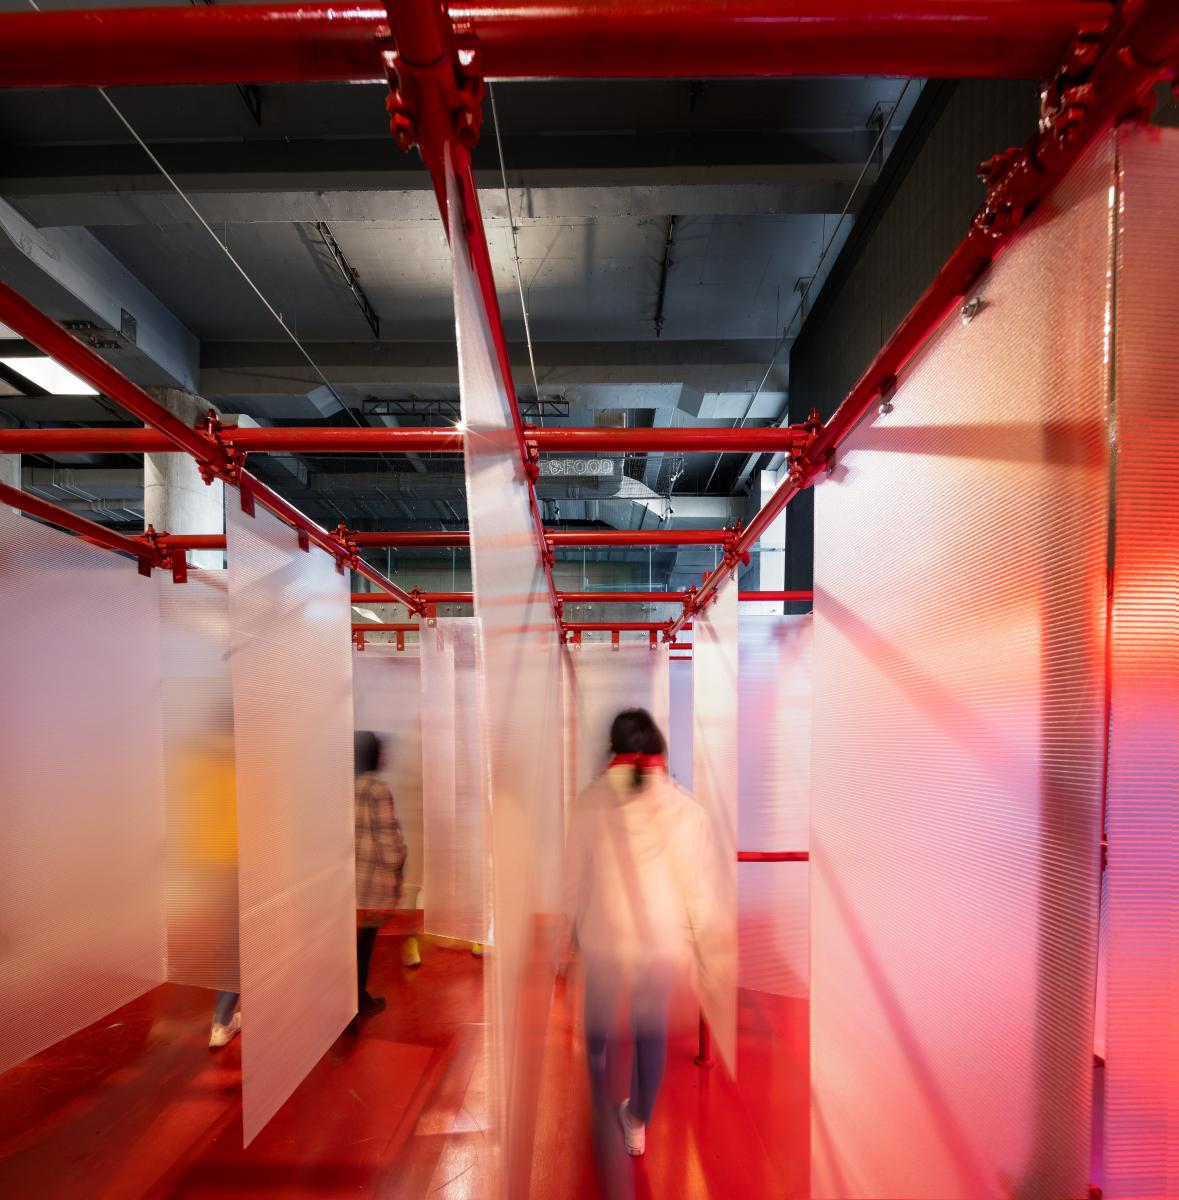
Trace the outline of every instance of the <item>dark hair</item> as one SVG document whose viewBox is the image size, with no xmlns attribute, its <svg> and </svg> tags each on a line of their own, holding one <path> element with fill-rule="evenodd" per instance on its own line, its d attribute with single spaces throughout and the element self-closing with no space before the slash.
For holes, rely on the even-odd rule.
<svg viewBox="0 0 1179 1200">
<path fill-rule="evenodd" d="M 615 755 L 634 754 L 648 756 L 663 756 L 666 751 L 665 739 L 650 714 L 644 709 L 635 708 L 621 711 L 613 720 L 610 731 L 610 750 Z M 641 787 L 644 771 L 642 767 L 635 765 L 632 787 L 636 790 Z"/>
<path fill-rule="evenodd" d="M 356 776 L 377 771 L 380 765 L 381 750 L 382 744 L 381 739 L 374 733 L 370 731 L 357 731 L 354 735 L 354 768 Z"/>
</svg>

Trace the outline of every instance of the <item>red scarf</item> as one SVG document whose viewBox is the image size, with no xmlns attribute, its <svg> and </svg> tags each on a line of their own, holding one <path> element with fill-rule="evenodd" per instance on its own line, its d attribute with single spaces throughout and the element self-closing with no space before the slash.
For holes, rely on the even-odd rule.
<svg viewBox="0 0 1179 1200">
<path fill-rule="evenodd" d="M 608 769 L 617 766 L 633 766 L 645 773 L 658 770 L 666 773 L 666 762 L 663 755 L 622 754 L 613 756 L 608 765 Z"/>
</svg>

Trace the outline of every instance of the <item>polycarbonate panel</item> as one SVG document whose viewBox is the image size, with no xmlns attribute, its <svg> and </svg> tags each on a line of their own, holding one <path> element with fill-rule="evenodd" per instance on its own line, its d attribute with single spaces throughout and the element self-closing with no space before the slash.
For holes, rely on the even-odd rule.
<svg viewBox="0 0 1179 1200">
<path fill-rule="evenodd" d="M 407 849 L 400 908 L 418 908 L 423 875 L 423 848 L 421 689 L 421 666 L 416 646 L 412 652 L 398 651 L 395 646 L 369 643 L 364 650 L 353 653 L 353 713 L 356 730 L 370 730 L 381 738 L 383 758 L 382 774 L 392 790 Z"/>
<path fill-rule="evenodd" d="M 0 1072 L 136 998 L 165 979 L 165 852 L 159 668 L 159 612 L 155 581 L 139 576 L 135 563 L 0 507 L 0 665 L 0 1013 Z"/>
<path fill-rule="evenodd" d="M 803 851 L 808 849 L 811 739 L 813 622 L 810 614 L 796 616 L 754 615 L 741 612 L 739 627 L 738 849 L 746 851 Z M 809 972 L 809 865 L 805 862 L 747 862 L 738 864 L 738 983 L 742 987 L 793 997 L 807 996 Z"/>
<path fill-rule="evenodd" d="M 814 710 L 811 858 L 812 1197 L 1069 1200 L 1087 1195 L 1103 736 L 1107 504 L 1107 373 L 1103 350 L 1109 298 L 1112 161 L 1106 138 L 1041 207 L 976 288 L 983 305 L 969 322 L 950 316 L 905 373 L 888 414 L 869 414 L 816 488 Z"/>
<path fill-rule="evenodd" d="M 562 688 L 560 635 L 545 574 L 512 409 L 516 400 L 504 391 L 477 281 L 462 237 L 452 237 L 455 304 L 475 608 L 482 639 L 484 742 L 489 775 L 494 947 L 487 976 L 496 1141 L 501 1152 L 499 1177 L 501 1195 L 519 1200 L 529 1194 L 541 1062 L 553 983 L 560 910 L 559 875 L 563 846 Z M 465 220 L 453 178 L 450 182 L 451 229 L 459 230 Z"/>
<path fill-rule="evenodd" d="M 580 793 L 604 770 L 610 758 L 609 733 L 612 721 L 619 712 L 628 708 L 642 708 L 649 712 L 666 738 L 668 734 L 668 659 L 666 646 L 622 645 L 616 650 L 610 645 L 590 644 L 571 647 L 566 678 L 569 697 L 573 707 L 571 726 L 575 733 L 567 742 L 566 752 L 574 761 L 575 794 Z"/>
<path fill-rule="evenodd" d="M 712 1032 L 713 1044 L 731 1074 L 736 1070 L 737 915 L 738 711 L 739 702 L 738 591 L 735 580 L 727 581 L 713 604 L 693 618 L 693 772 L 695 796 L 708 813 L 714 858 L 713 910 L 706 929 L 697 931 L 699 964 L 698 983 L 702 1010 Z"/>
<path fill-rule="evenodd" d="M 1179 130 L 1127 128 L 1119 137 L 1120 201 L 1116 286 L 1115 387 L 1117 423 L 1114 585 L 1108 811 L 1108 971 L 1105 1088 L 1104 1195 L 1119 1200 L 1179 1198 L 1179 348 L 1175 328 L 1179 299 L 1179 229 L 1175 222 L 1175 201 L 1179 191 Z"/>
<path fill-rule="evenodd" d="M 478 635 L 475 618 L 439 619 L 434 626 L 423 629 L 420 644 L 423 845 L 423 887 L 424 931 L 477 944 L 488 941 L 488 884 L 485 859 L 487 813 L 479 727 Z"/>
<path fill-rule="evenodd" d="M 247 1145 L 289 1096 L 356 1013 L 353 737 L 349 581 L 326 552 L 299 549 L 296 532 L 259 506 L 255 517 L 243 514 L 231 494 L 227 509 L 231 658 L 237 759 L 242 1035 L 243 1132 Z"/>
<path fill-rule="evenodd" d="M 232 992 L 240 991 L 238 948 L 238 879 L 236 786 L 232 687 L 230 678 L 228 584 L 225 571 L 190 569 L 186 583 L 175 584 L 167 572 L 158 572 L 167 847 L 168 980 Z"/>
<path fill-rule="evenodd" d="M 693 754 L 692 735 L 692 663 L 690 659 L 671 657 L 669 662 L 669 773 L 672 779 L 683 788 L 690 791 L 692 787 L 692 758 Z"/>
</svg>

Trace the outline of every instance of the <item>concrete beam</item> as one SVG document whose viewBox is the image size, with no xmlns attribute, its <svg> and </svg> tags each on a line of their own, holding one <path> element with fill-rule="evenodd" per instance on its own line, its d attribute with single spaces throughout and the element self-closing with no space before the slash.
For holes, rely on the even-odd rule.
<svg viewBox="0 0 1179 1200">
<path fill-rule="evenodd" d="M 780 166 L 595 170 L 519 173 L 509 187 L 513 214 L 520 225 L 547 221 L 682 216 L 746 216 L 830 213 L 842 211 L 859 171 L 858 166 L 835 163 Z M 305 181 L 285 187 L 226 178 L 224 187 L 190 193 L 197 210 L 214 226 L 328 222 L 333 226 L 350 223 L 395 227 L 416 223 L 437 224 L 439 216 L 432 190 L 415 180 L 399 180 L 382 187 L 338 186 L 310 189 Z M 197 218 L 157 178 L 125 180 L 113 177 L 81 181 L 38 180 L 4 181 L 5 189 L 38 226 L 123 226 L 193 224 Z M 499 179 L 485 176 L 479 180 L 482 210 L 487 221 L 507 220 L 507 206 Z"/>
<path fill-rule="evenodd" d="M 633 395 L 624 407 L 696 407 L 697 414 L 705 394 L 751 394 L 762 379 L 775 343 L 769 339 L 743 341 L 537 342 L 535 355 L 543 394 L 566 395 L 589 404 L 604 404 L 608 393 L 620 387 L 644 388 L 646 395 Z M 453 343 L 357 343 L 329 342 L 309 344 L 308 351 L 342 394 L 393 396 L 413 394 L 426 399 L 457 395 L 458 377 Z M 277 342 L 211 342 L 203 344 L 200 385 L 202 395 L 223 398 L 222 406 L 233 410 L 238 399 L 268 399 L 280 407 L 284 399 L 306 396 L 322 384 L 292 346 Z M 788 365 L 783 354 L 765 386 L 770 407 L 786 392 Z M 520 383 L 529 377 L 524 347 L 512 347 L 513 368 Z M 683 389 L 693 389 L 701 399 L 679 395 Z M 672 400 L 663 388 L 679 389 Z"/>
<path fill-rule="evenodd" d="M 123 341 L 156 365 L 173 384 L 192 391 L 195 387 L 199 360 L 199 341 L 131 272 L 85 228 L 38 229 L 9 203 L 0 199 L 0 230 L 15 250 L 79 304 L 96 324 L 108 330 L 124 331 Z"/>
</svg>

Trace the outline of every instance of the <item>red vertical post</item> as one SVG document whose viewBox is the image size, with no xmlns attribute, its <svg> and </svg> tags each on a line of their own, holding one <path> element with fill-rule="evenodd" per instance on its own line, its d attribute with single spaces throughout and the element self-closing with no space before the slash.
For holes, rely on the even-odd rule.
<svg viewBox="0 0 1179 1200">
<path fill-rule="evenodd" d="M 699 1018 L 698 1041 L 698 1052 L 693 1061 L 699 1067 L 703 1069 L 711 1069 L 715 1064 L 711 1051 L 711 1037 L 710 1030 L 702 1013 Z"/>
</svg>

